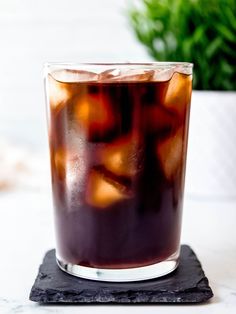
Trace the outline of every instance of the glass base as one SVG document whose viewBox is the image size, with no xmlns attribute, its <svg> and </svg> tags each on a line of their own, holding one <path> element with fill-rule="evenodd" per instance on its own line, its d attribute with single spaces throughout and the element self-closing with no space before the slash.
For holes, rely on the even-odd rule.
<svg viewBox="0 0 236 314">
<path fill-rule="evenodd" d="M 167 259 L 161 262 L 142 267 L 122 269 L 110 269 L 94 268 L 77 265 L 62 262 L 61 260 L 57 258 L 57 263 L 60 269 L 71 275 L 87 279 L 99 281 L 116 282 L 122 282 L 139 281 L 157 278 L 168 274 L 175 270 L 178 266 L 179 251 L 172 255 Z"/>
</svg>

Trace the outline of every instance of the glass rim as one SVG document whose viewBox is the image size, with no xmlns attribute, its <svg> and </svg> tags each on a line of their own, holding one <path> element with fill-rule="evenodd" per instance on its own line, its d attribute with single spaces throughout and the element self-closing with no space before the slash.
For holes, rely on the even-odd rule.
<svg viewBox="0 0 236 314">
<path fill-rule="evenodd" d="M 148 81 L 150 79 L 138 81 L 140 79 L 130 79 L 129 75 L 137 76 L 143 72 L 150 72 L 153 76 L 156 72 L 158 75 L 155 79 L 150 81 L 167 81 L 176 73 L 188 75 L 192 75 L 193 69 L 193 64 L 186 62 L 158 62 L 148 62 L 144 63 L 138 62 L 134 63 L 128 62 L 120 62 L 115 63 L 111 62 L 107 63 L 96 63 L 88 62 L 74 63 L 70 63 L 48 62 L 44 64 L 44 77 L 51 76 L 57 81 L 66 83 L 85 82 L 113 83 L 117 81 L 122 82 L 128 81 L 133 82 L 137 82 Z M 114 81 L 109 78 L 101 78 L 104 72 L 107 76 L 107 72 L 115 72 L 114 75 L 115 80 Z M 90 80 L 88 77 L 83 77 L 87 72 L 97 76 Z M 79 72 L 82 76 L 80 77 L 78 76 Z M 124 79 L 125 75 L 128 78 Z"/>
<path fill-rule="evenodd" d="M 60 68 L 66 69 L 70 69 L 74 67 L 85 66 L 95 66 L 102 67 L 115 66 L 122 67 L 126 66 L 143 67 L 141 66 L 150 67 L 160 67 L 160 68 L 172 66 L 183 66 L 181 67 L 192 69 L 194 65 L 193 63 L 189 62 L 168 61 L 155 61 L 153 62 L 45 62 L 44 64 L 44 68 L 55 68 L 62 69 Z"/>
</svg>

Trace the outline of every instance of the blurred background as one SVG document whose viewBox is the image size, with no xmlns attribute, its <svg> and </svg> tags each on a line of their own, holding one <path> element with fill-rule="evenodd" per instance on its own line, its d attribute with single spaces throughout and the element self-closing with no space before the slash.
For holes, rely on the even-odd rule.
<svg viewBox="0 0 236 314">
<path fill-rule="evenodd" d="M 235 91 L 236 77 L 235 71 L 236 61 L 236 0 L 98 0 L 42 0 L 38 1 L 26 0 L 0 0 L 0 199 L 0 244 L 2 255 L 0 273 L 0 313 L 32 313 L 33 305 L 26 301 L 40 262 L 46 250 L 55 246 L 53 226 L 48 146 L 43 79 L 43 64 L 48 61 L 67 62 L 120 62 L 131 61 L 143 62 L 157 60 L 194 61 L 194 91 L 192 97 L 184 212 L 183 243 L 190 243 L 196 251 L 208 275 L 216 295 L 215 302 L 216 308 L 223 299 L 222 310 L 214 308 L 207 313 L 225 312 L 231 301 L 235 300 L 235 256 L 236 144 L 236 95 Z M 179 312 L 189 311 L 189 307 L 181 308 Z"/>
<path fill-rule="evenodd" d="M 136 1 L 116 0 L 85 1 L 79 0 L 58 1 L 2 0 L 0 4 L 0 36 L 1 40 L 0 59 L 1 68 L 0 75 L 0 189 L 4 191 L 16 186 L 47 190 L 49 185 L 48 153 L 43 82 L 43 63 L 49 61 L 85 62 L 89 61 L 98 62 L 146 61 L 159 60 L 189 61 L 194 62 L 194 87 L 197 91 L 193 92 L 186 188 L 186 196 L 195 198 L 202 197 L 236 198 L 236 172 L 235 168 L 236 152 L 235 144 L 236 140 L 236 100 L 234 91 L 236 87 L 235 60 L 236 5 L 234 0 L 221 1 L 211 0 L 207 1 L 141 0 Z M 207 92 L 206 90 L 217 90 L 221 92 Z"/>
<path fill-rule="evenodd" d="M 38 143 L 45 145 L 45 140 L 42 136 L 45 130 L 44 118 L 45 114 L 43 83 L 43 63 L 49 61 L 68 61 L 72 62 L 103 61 L 150 60 L 146 51 L 138 42 L 128 27 L 127 8 L 127 1 L 119 0 L 102 0 L 98 3 L 94 1 L 71 0 L 65 1 L 50 0 L 50 1 L 11 0 L 0 2 L 0 31 L 1 43 L 0 60 L 1 64 L 0 81 L 1 128 L 0 134 L 8 135 L 18 142 L 23 142 L 38 148 Z M 13 128 L 18 131 L 13 134 Z"/>
<path fill-rule="evenodd" d="M 48 172 L 48 143 L 46 129 L 45 101 L 43 86 L 43 64 L 48 61 L 69 62 L 136 61 L 151 60 L 146 51 L 137 41 L 131 29 L 127 15 L 127 1 L 119 0 L 108 0 L 94 1 L 72 0 L 64 1 L 52 0 L 48 1 L 14 0 L 6 1 L 2 0 L 0 4 L 0 36 L 1 40 L 0 59 L 1 68 L 0 75 L 0 190 L 7 190 L 16 185 L 22 187 L 26 185 L 31 188 L 43 188 L 43 185 L 51 182 L 47 180 Z"/>
</svg>

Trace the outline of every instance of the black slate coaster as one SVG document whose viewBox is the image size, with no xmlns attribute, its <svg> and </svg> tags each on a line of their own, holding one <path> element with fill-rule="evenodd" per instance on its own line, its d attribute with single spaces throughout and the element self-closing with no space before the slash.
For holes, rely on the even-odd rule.
<svg viewBox="0 0 236 314">
<path fill-rule="evenodd" d="M 142 303 L 198 303 L 207 301 L 213 294 L 207 279 L 195 254 L 190 247 L 182 244 L 181 248 L 180 263 L 178 269 L 171 274 L 158 279 L 147 280 L 139 282 L 117 283 L 112 283 L 87 280 L 72 276 L 60 270 L 56 263 L 55 256 L 55 250 L 51 250 L 46 253 L 42 264 L 39 269 L 39 272 L 31 291 L 29 300 L 42 303 L 111 303 L 115 304 Z"/>
</svg>

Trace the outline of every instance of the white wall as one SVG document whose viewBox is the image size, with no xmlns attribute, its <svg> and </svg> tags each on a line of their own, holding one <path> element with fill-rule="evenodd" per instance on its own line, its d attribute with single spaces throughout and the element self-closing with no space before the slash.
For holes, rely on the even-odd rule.
<svg viewBox="0 0 236 314">
<path fill-rule="evenodd" d="M 128 1 L 122 0 L 42 0 L 38 1 L 28 0 L 0 0 L 0 7 L 0 115 L 1 119 L 0 128 L 0 134 L 5 134 L 16 141 L 33 144 L 39 140 L 42 144 L 45 139 L 41 130 L 44 126 L 44 101 L 42 71 L 43 64 L 47 61 L 75 62 L 92 61 L 146 61 L 150 60 L 145 50 L 137 41 L 129 25 L 127 15 Z M 18 132 L 14 132 L 14 127 L 18 128 Z M 33 132 L 28 132 L 31 127 Z"/>
<path fill-rule="evenodd" d="M 145 49 L 136 39 L 128 23 L 127 12 L 129 0 L 0 0 L 0 139 L 5 138 L 15 145 L 20 145 L 35 150 L 47 150 L 47 140 L 42 68 L 45 61 L 68 61 L 72 62 L 93 61 L 151 61 Z M 199 98 L 195 93 L 193 97 L 190 130 L 189 152 L 186 191 L 192 195 L 235 195 L 236 175 L 235 159 L 236 153 L 235 144 L 236 130 L 229 126 L 235 125 L 236 108 L 233 104 L 235 97 L 233 93 L 229 105 L 222 108 L 222 101 L 217 95 L 210 101 L 222 109 L 218 115 L 214 106 L 203 96 Z M 219 137 L 215 131 L 217 125 L 224 134 Z"/>
</svg>

